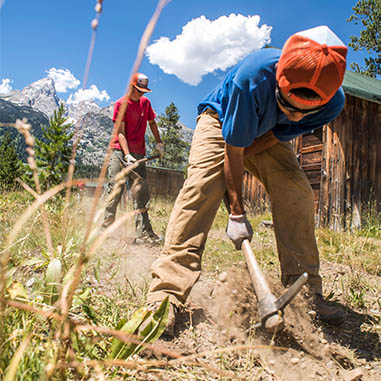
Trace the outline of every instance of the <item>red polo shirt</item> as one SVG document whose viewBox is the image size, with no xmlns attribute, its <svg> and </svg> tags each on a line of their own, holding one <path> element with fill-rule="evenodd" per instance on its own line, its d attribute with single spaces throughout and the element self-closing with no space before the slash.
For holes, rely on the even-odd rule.
<svg viewBox="0 0 381 381">
<path fill-rule="evenodd" d="M 127 108 L 122 120 L 125 124 L 125 134 L 128 144 L 129 152 L 145 155 L 145 133 L 148 121 L 154 120 L 156 115 L 153 110 L 149 99 L 142 95 L 138 101 L 127 100 Z M 114 107 L 113 122 L 115 122 L 119 111 L 125 98 L 124 96 L 115 103 Z M 111 148 L 121 149 L 118 138 L 116 135 Z"/>
</svg>

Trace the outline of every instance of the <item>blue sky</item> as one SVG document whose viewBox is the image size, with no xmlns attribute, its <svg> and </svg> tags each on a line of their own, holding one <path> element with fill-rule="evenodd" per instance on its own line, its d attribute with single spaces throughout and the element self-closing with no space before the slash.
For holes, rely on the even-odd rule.
<svg viewBox="0 0 381 381">
<path fill-rule="evenodd" d="M 181 122 L 194 129 L 197 104 L 220 80 L 228 67 L 251 50 L 259 48 L 265 43 L 281 48 L 286 39 L 293 33 L 320 25 L 328 25 L 347 45 L 351 35 L 359 35 L 360 27 L 346 21 L 353 12 L 352 8 L 357 0 L 228 0 L 172 0 L 164 9 L 151 38 L 148 49 L 139 71 L 149 76 L 152 92 L 148 95 L 157 114 L 163 113 L 166 107 L 173 101 L 178 108 Z M 96 0 L 38 0 L 0 0 L 0 89 L 21 89 L 27 85 L 49 75 L 58 80 L 59 97 L 73 101 L 84 96 L 93 97 L 102 107 L 124 95 L 141 36 L 157 5 L 157 1 L 151 0 L 130 1 L 126 0 L 104 0 L 95 45 L 86 91 L 81 90 L 91 35 L 90 21 L 95 17 Z M 348 62 L 363 63 L 364 53 L 358 53 L 349 48 Z"/>
</svg>

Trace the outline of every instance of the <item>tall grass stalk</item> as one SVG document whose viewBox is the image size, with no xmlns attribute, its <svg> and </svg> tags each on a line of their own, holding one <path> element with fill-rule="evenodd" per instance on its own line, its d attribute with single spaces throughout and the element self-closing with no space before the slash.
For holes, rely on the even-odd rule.
<svg viewBox="0 0 381 381">
<path fill-rule="evenodd" d="M 211 355 L 223 357 L 226 353 L 250 351 L 260 347 L 256 345 L 236 346 L 183 356 L 167 349 L 162 349 L 145 342 L 152 332 L 143 337 L 136 330 L 126 333 L 119 329 L 134 315 L 131 307 L 136 301 L 138 292 L 121 290 L 117 298 L 98 293 L 96 289 L 86 283 L 85 273 L 91 267 L 89 261 L 110 235 L 132 218 L 132 212 L 125 213 L 103 232 L 99 232 L 97 221 L 105 210 L 99 205 L 111 152 L 111 142 L 122 120 L 118 117 L 107 150 L 86 224 L 74 218 L 79 209 L 73 201 L 71 188 L 84 180 L 73 180 L 75 152 L 81 133 L 77 137 L 66 181 L 42 193 L 38 178 L 33 148 L 34 140 L 30 133 L 30 127 L 26 121 L 17 121 L 15 125 L 23 135 L 28 146 L 28 162 L 33 172 L 36 191 L 23 184 L 29 194 L 0 195 L 0 206 L 10 212 L 7 220 L 0 218 L 0 231 L 6 231 L 0 243 L 1 260 L 0 285 L 0 376 L 6 379 L 105 379 L 116 372 L 117 376 L 127 378 L 129 368 L 149 373 L 151 366 L 163 372 L 169 368 L 185 371 L 201 368 L 203 373 L 227 379 L 247 379 L 228 369 L 229 363 L 221 369 L 211 365 L 203 358 Z M 329 231 L 319 230 L 318 235 L 324 257 L 329 261 L 358 265 L 371 274 L 380 275 L 379 261 L 373 254 L 380 242 L 358 236 L 354 245 L 352 235 L 335 235 Z M 214 222 L 212 235 L 206 248 L 205 260 L 208 271 L 218 271 L 242 260 L 223 234 L 228 214 L 222 205 Z M 249 217 L 256 231 L 257 248 L 263 266 L 272 266 L 275 262 L 273 231 L 260 227 L 261 218 L 267 220 L 268 216 Z M 171 360 L 145 360 L 141 358 L 109 359 L 112 343 L 116 339 L 129 345 L 152 350 L 157 356 L 165 356 Z M 136 58 L 127 82 L 126 93 L 132 76 L 140 67 L 145 49 L 160 15 L 169 0 L 160 0 L 142 36 Z M 158 230 L 165 233 L 172 202 L 164 199 L 153 200 L 152 220 Z M 48 214 L 48 201 L 53 201 L 63 189 L 66 193 L 64 209 L 57 208 Z M 116 187 L 110 197 L 114 197 L 123 183 L 126 174 L 133 166 L 123 170 L 115 179 Z M 52 276 L 52 263 L 58 265 L 60 272 Z M 363 295 L 354 293 L 353 297 L 361 305 Z M 353 283 L 353 290 L 362 288 L 357 284 Z M 252 365 L 252 353 L 247 358 Z M 123 115 L 127 102 L 119 114 Z M 363 257 L 361 261 L 357 260 L 359 253 Z M 12 205 L 6 206 L 9 199 Z"/>
<path fill-rule="evenodd" d="M 93 245 L 88 248 L 88 242 L 91 235 L 94 219 L 105 177 L 111 150 L 111 143 L 120 122 L 120 117 L 115 126 L 107 151 L 104 164 L 101 170 L 82 245 L 80 249 L 77 262 L 67 273 L 61 289 L 58 305 L 58 316 L 51 315 L 50 318 L 56 319 L 54 339 L 53 352 L 49 357 L 47 368 L 47 378 L 54 377 L 55 372 L 66 359 L 76 361 L 71 342 L 72 328 L 73 323 L 69 316 L 75 293 L 80 286 L 82 272 L 91 255 L 104 240 L 106 236 L 131 216 L 128 214 L 119 219 L 94 241 Z M 12 302 L 14 307 L 37 312 L 41 312 L 36 308 L 29 308 L 16 300 L 12 301 L 7 293 L 9 261 L 12 257 L 11 250 L 15 248 L 14 244 L 19 234 L 37 209 L 41 210 L 49 256 L 54 256 L 54 248 L 49 224 L 45 210 L 45 202 L 66 188 L 66 198 L 63 217 L 63 237 L 66 238 L 67 216 L 68 207 L 70 202 L 71 187 L 77 183 L 72 180 L 74 169 L 74 161 L 79 137 L 74 146 L 67 181 L 54 187 L 43 194 L 41 192 L 33 150 L 34 140 L 30 133 L 30 125 L 23 121 L 16 121 L 15 126 L 24 137 L 27 145 L 28 163 L 31 169 L 37 192 L 30 192 L 37 198 L 27 209 L 15 223 L 6 240 L 4 253 L 1 262 L 0 297 L 0 336 L 3 340 L 5 332 L 4 327 L 6 316 L 6 309 Z M 128 80 L 127 89 L 129 88 L 130 79 L 140 66 L 144 52 L 162 10 L 169 1 L 160 0 L 154 13 L 143 34 L 135 62 Z M 19 361 L 20 351 L 24 352 L 26 345 L 24 341 L 14 355 L 8 377 L 14 378 L 15 368 Z M 100 0 L 96 8 L 98 18 L 91 25 L 95 32 L 102 6 Z M 67 376 L 67 372 L 59 370 L 60 377 Z M 123 181 L 125 173 L 121 173 L 119 177 L 119 183 Z M 51 287 L 52 277 L 48 276 L 48 286 Z M 94 46 L 95 39 L 93 34 L 91 46 Z M 88 74 L 90 60 L 85 70 Z M 61 266 L 61 262 L 57 258 L 57 265 Z M 51 273 L 52 261 L 48 267 Z M 122 171 L 127 173 L 131 168 Z M 64 242 L 64 250 L 67 242 Z M 53 282 L 59 282 L 58 278 Z"/>
</svg>

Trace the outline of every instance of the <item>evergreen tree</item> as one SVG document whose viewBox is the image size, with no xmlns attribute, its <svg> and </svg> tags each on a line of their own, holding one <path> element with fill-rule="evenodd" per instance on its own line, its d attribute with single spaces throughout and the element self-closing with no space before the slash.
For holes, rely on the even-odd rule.
<svg viewBox="0 0 381 381">
<path fill-rule="evenodd" d="M 348 45 L 356 51 L 365 49 L 369 55 L 369 57 L 365 59 L 365 66 L 363 67 L 356 63 L 352 63 L 351 67 L 354 71 L 373 77 L 377 77 L 377 75 L 381 75 L 381 39 L 380 35 L 381 29 L 381 0 L 359 0 L 353 8 L 355 13 L 346 21 L 354 21 L 356 25 L 360 22 L 366 28 L 360 32 L 360 36 L 351 36 L 351 41 Z"/>
<path fill-rule="evenodd" d="M 160 115 L 157 120 L 157 123 L 160 130 L 161 138 L 165 147 L 165 153 L 164 157 L 160 162 L 160 166 L 173 169 L 182 169 L 186 164 L 190 145 L 182 139 L 182 128 L 179 122 L 180 116 L 179 118 L 178 110 L 173 102 L 165 109 L 165 113 Z M 156 142 L 152 135 L 149 135 L 148 144 L 152 152 Z"/>
<path fill-rule="evenodd" d="M 71 140 L 75 132 L 70 132 L 72 125 L 65 116 L 65 109 L 63 104 L 61 103 L 59 107 L 54 113 L 50 120 L 49 126 L 43 127 L 43 135 L 41 140 L 36 139 L 35 148 L 34 146 L 36 162 L 38 169 L 40 183 L 43 190 L 45 190 L 62 182 L 65 180 L 68 171 L 72 150 L 72 145 Z"/>
<path fill-rule="evenodd" d="M 15 187 L 16 183 L 15 179 L 21 176 L 23 172 L 22 166 L 22 162 L 19 160 L 14 142 L 13 142 L 9 133 L 7 133 L 0 137 L 0 190 L 9 190 Z"/>
</svg>

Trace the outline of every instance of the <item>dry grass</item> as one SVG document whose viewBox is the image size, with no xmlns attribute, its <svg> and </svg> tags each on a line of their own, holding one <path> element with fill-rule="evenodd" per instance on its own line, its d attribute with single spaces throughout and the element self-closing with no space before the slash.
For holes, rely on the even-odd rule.
<svg viewBox="0 0 381 381">
<path fill-rule="evenodd" d="M 346 264 L 361 269 L 370 274 L 380 276 L 381 272 L 380 254 L 381 250 L 381 240 L 370 236 L 366 236 L 362 230 L 354 233 L 346 232 L 333 232 L 325 228 L 317 230 L 317 238 L 322 257 L 334 263 Z"/>
<path fill-rule="evenodd" d="M 27 145 L 28 163 L 32 171 L 36 192 L 23 183 L 22 185 L 35 199 L 17 195 L 12 203 L 12 195 L 3 197 L 0 205 L 2 210 L 0 246 L 1 255 L 0 288 L 0 334 L 1 352 L 0 361 L 1 377 L 7 380 L 16 379 L 57 379 L 81 378 L 85 373 L 85 367 L 81 362 L 84 356 L 104 360 L 109 352 L 110 337 L 115 337 L 120 334 L 110 329 L 103 330 L 102 335 L 107 335 L 103 344 L 93 343 L 96 320 L 96 315 L 93 308 L 96 303 L 88 297 L 92 291 L 82 285 L 82 275 L 90 258 L 106 237 L 132 215 L 128 214 L 118 220 L 101 234 L 95 226 L 96 219 L 100 215 L 97 211 L 110 153 L 111 143 L 108 148 L 95 195 L 86 224 L 77 225 L 71 216 L 76 214 L 71 208 L 71 188 L 77 184 L 77 180 L 72 180 L 77 145 L 81 136 L 80 127 L 76 128 L 76 136 L 67 181 L 42 194 L 34 158 L 34 139 L 30 133 L 30 125 L 25 121 L 18 121 L 13 125 L 24 137 Z M 147 44 L 162 10 L 169 1 L 159 0 L 157 7 L 143 34 L 131 74 L 128 79 L 138 70 Z M 85 84 L 89 72 L 97 27 L 102 9 L 102 1 L 98 0 L 96 17 L 91 24 L 93 31 L 85 73 Z M 77 332 L 74 327 L 91 322 L 94 326 L 88 333 Z M 100 364 L 96 363 L 87 369 L 90 375 L 94 372 L 101 376 Z M 58 194 L 66 189 L 66 196 L 63 201 Z M 132 339 L 125 337 L 120 339 L 128 343 Z M 78 303 L 82 308 L 79 314 L 76 309 Z M 117 180 L 123 181 L 121 173 Z M 125 89 L 128 90 L 130 79 Z M 114 311 L 118 306 L 112 309 L 115 318 Z"/>
<path fill-rule="evenodd" d="M 0 378 L 7 380 L 51 380 L 128 378 L 139 380 L 175 379 L 215 380 L 247 379 L 247 373 L 256 378 L 276 379 L 254 352 L 256 346 L 218 347 L 206 353 L 196 353 L 186 356 L 158 347 L 148 347 L 157 358 L 151 359 L 137 356 L 121 360 L 110 359 L 112 340 L 116 338 L 127 343 L 136 342 L 137 338 L 122 332 L 120 328 L 144 302 L 145 288 L 138 292 L 133 287 L 116 289 L 111 296 L 97 292 L 88 281 L 89 274 L 99 279 L 99 260 L 89 262 L 108 236 L 132 217 L 131 213 L 126 213 L 104 232 L 99 231 L 99 218 L 103 213 L 99 203 L 111 147 L 107 151 L 95 195 L 88 213 L 80 209 L 71 190 L 76 181 L 72 179 L 74 168 L 70 166 L 68 181 L 41 194 L 33 154 L 33 141 L 25 122 L 18 121 L 15 125 L 25 137 L 29 154 L 28 162 L 34 173 L 35 191 L 5 193 L 0 196 L 0 244 L 1 262 L 0 295 Z M 337 234 L 323 229 L 317 232 L 323 257 L 330 262 L 349 266 L 373 275 L 380 276 L 379 252 L 380 242 L 378 222 L 369 224 L 369 232 L 374 235 L 343 233 Z M 226 210 L 222 205 L 216 217 L 205 251 L 205 270 L 216 273 L 242 261 L 242 257 L 225 238 Z M 278 266 L 272 230 L 261 226 L 261 221 L 269 216 L 249 217 L 255 230 L 254 244 L 261 266 L 274 269 Z M 367 305 L 366 293 L 376 292 L 354 271 L 348 281 L 347 302 L 362 307 Z M 150 215 L 156 232 L 164 235 L 173 201 L 153 198 Z M 162 9 L 168 1 L 158 1 L 158 6 L 142 38 L 132 73 L 137 72 L 145 48 Z M 91 45 L 85 78 L 88 74 L 92 51 Z M 67 191 L 64 199 L 58 194 L 63 190 Z M 92 43 L 96 40 L 93 32 Z"/>
<path fill-rule="evenodd" d="M 78 208 L 75 196 L 67 211 L 68 221 L 68 232 L 64 237 L 60 228 L 64 215 L 61 202 L 50 202 L 47 211 L 54 250 L 54 257 L 60 259 L 62 266 L 61 292 L 52 299 L 45 281 L 46 270 L 52 256 L 44 242 L 44 228 L 41 222 L 42 216 L 37 210 L 23 226 L 9 251 L 2 315 L 2 339 L 0 362 L 3 373 L 11 362 L 17 369 L 17 379 L 37 379 L 43 375 L 73 379 L 80 377 L 90 378 L 101 372 L 106 377 L 136 374 L 137 379 L 144 379 L 143 374 L 153 379 L 160 374 L 173 379 L 212 379 L 220 377 L 230 379 L 228 373 L 221 376 L 216 369 L 207 369 L 200 364 L 174 363 L 170 366 L 164 362 L 151 363 L 147 360 L 137 359 L 119 362 L 105 361 L 108 356 L 113 335 L 120 321 L 129 319 L 134 311 L 143 304 L 146 290 L 135 290 L 129 287 L 117 289 L 109 296 L 97 293 L 88 283 L 88 273 L 96 278 L 99 274 L 99 260 L 83 265 L 76 289 L 66 315 L 62 314 L 61 300 L 65 287 L 81 256 L 82 241 L 86 228 L 86 215 L 84 209 Z M 370 239 L 351 233 L 335 233 L 321 228 L 317 233 L 320 247 L 324 259 L 334 264 L 349 265 L 353 270 L 346 280 L 346 302 L 353 307 L 367 307 L 370 293 L 377 295 L 381 290 L 371 290 L 365 278 L 359 276 L 359 271 L 377 275 L 378 265 L 375 260 L 375 250 L 381 242 L 374 238 Z M 216 274 L 242 261 L 241 253 L 237 252 L 226 238 L 223 227 L 226 222 L 226 211 L 222 205 L 216 217 L 205 251 L 204 270 Z M 25 192 L 3 194 L 0 199 L 1 216 L 0 228 L 3 233 L 0 251 L 7 251 L 5 239 L 20 216 L 18 211 L 27 209 L 34 199 Z M 270 219 L 268 215 L 250 216 L 255 233 L 253 245 L 263 268 L 274 269 L 278 268 L 273 231 L 262 226 L 261 221 Z M 156 232 L 164 233 L 166 228 L 173 201 L 159 198 L 153 198 L 150 215 Z M 246 351 L 238 356 L 240 366 L 258 369 L 258 358 L 254 359 L 252 352 Z M 230 357 L 220 353 L 217 347 L 218 356 L 212 361 L 219 363 L 220 371 L 227 372 L 231 369 Z M 62 324 L 65 318 L 71 323 L 65 328 L 69 330 L 63 337 Z M 69 340 L 64 353 L 60 343 Z M 89 330 L 77 329 L 77 325 L 90 326 Z M 130 215 L 128 205 L 126 215 Z M 104 327 L 102 332 L 96 327 Z M 118 277 L 118 271 L 113 276 Z"/>
</svg>

